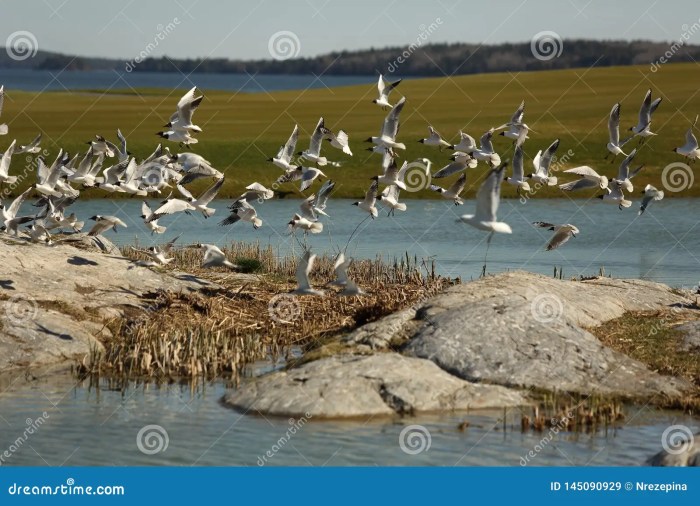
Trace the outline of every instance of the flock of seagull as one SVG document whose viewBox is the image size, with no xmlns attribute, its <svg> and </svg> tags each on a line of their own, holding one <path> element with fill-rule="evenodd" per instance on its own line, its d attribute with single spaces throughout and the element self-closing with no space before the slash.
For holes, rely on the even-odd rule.
<svg viewBox="0 0 700 506">
<path fill-rule="evenodd" d="M 457 220 L 489 233 L 486 247 L 495 233 L 512 234 L 511 226 L 497 219 L 502 181 L 515 186 L 519 194 L 532 191 L 530 181 L 538 188 L 557 186 L 564 191 L 598 188 L 605 192 L 597 198 L 623 209 L 633 205 L 625 196 L 633 191 L 632 180 L 644 166 L 632 167 L 633 160 L 648 138 L 657 135 L 651 129 L 653 115 L 662 100 L 658 98 L 652 101 L 652 90 L 648 90 L 641 105 L 637 124 L 629 129 L 629 137 L 620 137 L 620 103 L 613 105 L 608 121 L 609 139 L 606 158 L 624 157 L 615 177 L 609 178 L 586 165 L 561 171 L 579 178 L 560 184 L 551 171 L 560 142 L 558 138 L 533 158 L 533 171 L 525 174 L 523 147 L 532 130 L 524 121 L 524 100 L 507 122 L 482 134 L 478 145 L 473 137 L 460 130 L 458 144 L 447 142 L 432 125 L 428 127 L 429 135 L 418 142 L 433 148 L 452 150 L 451 162 L 431 175 L 431 160 L 423 158 L 397 166 L 397 152 L 407 148 L 398 138 L 401 113 L 406 103 L 406 96 L 391 105 L 390 95 L 402 81 L 389 82 L 380 74 L 378 82 L 378 98 L 372 101 L 387 112 L 378 135 L 367 138 L 368 150 L 381 156 L 381 173 L 373 177 L 363 199 L 353 203 L 371 219 L 379 215 L 378 201 L 390 215 L 408 208 L 399 198 L 401 190 L 407 190 L 407 171 L 419 169 L 431 181 L 459 174 L 453 183 L 445 188 L 433 183 L 429 188 L 458 206 L 464 203 L 460 195 L 465 189 L 468 171 L 483 162 L 491 168 L 477 191 L 475 214 L 464 214 Z M 2 205 L 2 228 L 6 234 L 27 237 L 30 241 L 51 244 L 53 230 L 80 232 L 85 225 L 68 209 L 80 197 L 79 187 L 143 197 L 176 187 L 177 195 L 173 192 L 154 209 L 144 200 L 140 216 L 151 234 L 163 234 L 167 227 L 158 223 L 163 217 L 180 213 L 200 213 L 207 219 L 217 212 L 211 206 L 224 182 L 224 175 L 200 155 L 190 152 L 173 153 L 161 144 L 145 159 L 139 161 L 127 151 L 127 140 L 118 129 L 116 145 L 98 134 L 90 143 L 85 153 L 71 156 L 61 149 L 50 167 L 42 156 L 36 156 L 36 182 L 6 206 Z M 274 185 L 298 182 L 301 193 L 311 188 L 316 180 L 326 179 L 316 192 L 304 199 L 288 223 L 289 233 L 317 234 L 323 231 L 322 217 L 327 217 L 326 207 L 336 184 L 322 171 L 342 164 L 321 154 L 324 141 L 347 156 L 352 156 L 348 134 L 342 130 L 334 132 L 327 128 L 322 116 L 312 132 L 308 148 L 298 152 L 299 126 L 295 125 L 287 141 L 269 161 L 283 171 Z M 185 147 L 196 144 L 202 129 L 193 122 L 193 115 L 204 99 L 195 86 L 182 97 L 164 130 L 156 135 Z M 254 181 L 228 208 L 229 212 L 219 225 L 232 225 L 240 221 L 249 223 L 256 229 L 264 224 L 253 205 L 275 197 L 274 191 Z M 19 177 L 10 175 L 12 155 L 40 153 L 41 133 L 30 144 L 18 146 L 14 140 L 0 158 L 0 186 L 17 184 Z M 335 280 L 328 285 L 339 287 L 338 296 L 356 296 L 366 293 L 347 275 L 352 261 L 341 250 L 334 262 Z M 323 295 L 325 291 L 311 287 L 309 278 L 316 256 L 305 246 L 296 271 L 297 287 L 290 293 L 300 295 Z M 545 249 L 552 251 L 580 233 L 575 225 L 536 222 L 532 224 L 554 232 Z M 201 244 L 203 267 L 237 268 L 216 245 Z M 148 267 L 168 264 L 176 238 L 166 244 L 141 250 L 150 259 L 137 264 Z M 116 216 L 95 215 L 90 218 L 94 223 L 87 234 L 93 236 L 128 226 Z M 685 144 L 673 150 L 691 161 L 700 159 L 700 148 L 693 132 L 697 117 L 686 133 Z M 491 141 L 497 132 L 514 143 L 511 171 L 507 176 L 508 160 L 502 160 Z M 663 198 L 664 192 L 649 184 L 644 188 L 639 214 L 643 213 L 650 203 Z M 184 186 L 201 178 L 212 179 L 212 185 L 197 197 Z M 20 207 L 31 194 L 38 194 L 34 214 L 20 215 Z M 635 137 L 639 139 L 637 147 L 625 153 L 624 146 Z M 0 85 L 0 116 L 4 100 L 4 88 Z M 0 135 L 9 134 L 8 126 L 0 123 Z"/>
</svg>

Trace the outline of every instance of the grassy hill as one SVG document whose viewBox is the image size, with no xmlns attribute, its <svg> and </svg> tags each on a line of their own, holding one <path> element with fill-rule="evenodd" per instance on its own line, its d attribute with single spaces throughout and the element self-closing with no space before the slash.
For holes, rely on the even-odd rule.
<svg viewBox="0 0 700 506">
<path fill-rule="evenodd" d="M 622 101 L 622 130 L 636 123 L 639 105 L 648 87 L 664 99 L 654 117 L 653 130 L 660 134 L 641 149 L 635 161 L 646 165 L 635 181 L 635 191 L 650 182 L 661 189 L 661 170 L 669 163 L 684 160 L 671 150 L 684 143 L 684 134 L 700 108 L 700 67 L 696 64 L 666 64 L 653 74 L 647 66 L 633 66 L 517 73 L 497 73 L 454 77 L 405 80 L 396 91 L 407 97 L 399 137 L 408 147 L 401 157 L 408 160 L 424 156 L 433 160 L 433 172 L 449 162 L 449 152 L 432 149 L 416 142 L 426 135 L 430 123 L 448 139 L 457 142 L 460 128 L 478 139 L 484 131 L 507 121 L 522 99 L 526 101 L 525 120 L 534 131 L 525 145 L 527 172 L 533 155 L 557 137 L 561 139 L 559 155 L 569 154 L 565 167 L 589 165 L 613 177 L 618 165 L 605 162 L 608 113 L 615 102 Z M 330 159 L 344 162 L 341 168 L 327 167 L 324 172 L 338 183 L 336 196 L 361 197 L 371 177 L 380 171 L 380 157 L 366 151 L 362 140 L 378 133 L 385 113 L 371 102 L 377 90 L 371 86 L 251 94 L 203 91 L 206 97 L 194 118 L 204 131 L 191 149 L 207 158 L 228 177 L 221 196 L 234 196 L 254 180 L 269 186 L 282 171 L 266 161 L 285 142 L 296 122 L 301 128 L 300 150 L 308 146 L 308 136 L 321 115 L 329 128 L 347 130 L 355 156 L 351 158 L 325 144 L 324 152 Z M 159 90 L 112 90 L 108 91 L 23 93 L 9 89 L 1 119 L 11 127 L 9 135 L 0 139 L 0 151 L 14 138 L 23 145 L 43 130 L 43 144 L 52 159 L 60 146 L 71 153 L 86 150 L 85 142 L 98 133 L 115 140 L 117 127 L 127 136 L 130 151 L 139 158 L 149 155 L 160 139 L 155 135 L 167 121 L 183 91 Z M 469 196 L 474 192 L 486 167 L 481 165 L 468 174 Z M 13 158 L 10 174 L 22 173 L 28 163 L 22 154 Z M 506 158 L 512 150 L 511 141 L 497 136 L 495 147 Z M 692 188 L 668 196 L 695 196 L 700 194 L 700 178 Z M 557 188 L 541 190 L 536 198 L 562 196 Z M 436 196 L 432 191 L 405 193 L 403 198 Z M 286 184 L 279 189 L 295 192 L 298 185 Z M 514 188 L 504 188 L 504 196 L 515 196 Z M 104 193 L 92 190 L 83 195 L 100 197 Z M 176 152 L 178 145 L 164 141 Z M 439 183 L 450 184 L 456 175 Z M 195 191 L 208 183 L 194 184 Z M 27 181 L 34 182 L 33 172 Z"/>
</svg>

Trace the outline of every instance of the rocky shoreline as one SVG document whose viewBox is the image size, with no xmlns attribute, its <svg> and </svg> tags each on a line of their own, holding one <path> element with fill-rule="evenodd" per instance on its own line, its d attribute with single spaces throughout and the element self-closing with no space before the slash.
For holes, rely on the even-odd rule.
<svg viewBox="0 0 700 506">
<path fill-rule="evenodd" d="M 688 354 L 699 354 L 697 301 L 691 294 L 654 282 L 600 278 L 575 281 L 561 280 L 525 272 L 511 272 L 453 286 L 406 309 L 384 316 L 312 349 L 298 364 L 244 382 L 222 400 L 225 405 L 245 413 L 275 416 L 295 416 L 307 412 L 315 419 L 326 419 L 412 415 L 420 413 L 523 406 L 536 403 L 542 392 L 572 392 L 588 396 L 600 395 L 659 404 L 697 392 L 697 387 L 684 378 L 659 374 L 641 362 L 603 345 L 590 331 L 633 311 L 683 311 L 685 323 L 680 326 Z M 201 277 L 174 271 L 161 272 L 133 265 L 107 239 L 78 236 L 50 248 L 4 237 L 0 249 L 6 265 L 0 292 L 4 307 L 0 314 L 0 373 L 12 373 L 49 367 L 56 371 L 87 360 L 111 338 L 107 321 L 133 312 L 148 312 L 147 294 L 157 291 L 195 293 L 204 297 L 218 285 Z M 659 455 L 652 463 L 673 466 L 679 458 Z M 691 448 L 686 463 L 697 463 L 697 450 Z"/>
</svg>

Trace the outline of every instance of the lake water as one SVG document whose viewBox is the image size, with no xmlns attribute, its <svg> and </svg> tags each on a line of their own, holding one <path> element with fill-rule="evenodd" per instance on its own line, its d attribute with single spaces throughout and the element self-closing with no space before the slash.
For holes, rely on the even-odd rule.
<svg viewBox="0 0 700 506">
<path fill-rule="evenodd" d="M 4 85 L 6 90 L 42 91 L 54 91 L 98 89 L 161 88 L 171 89 L 175 88 L 188 89 L 197 86 L 204 90 L 220 90 L 251 93 L 344 86 L 376 82 L 376 76 L 323 76 L 317 77 L 313 75 L 263 75 L 198 73 L 187 76 L 179 73 L 96 71 L 59 71 L 0 69 L 0 83 Z"/>
<path fill-rule="evenodd" d="M 563 268 L 564 277 L 597 274 L 602 267 L 615 277 L 647 279 L 690 288 L 700 282 L 700 234 L 697 199 L 668 199 L 653 203 L 644 215 L 637 217 L 636 206 L 620 211 L 617 207 L 597 200 L 542 199 L 529 201 L 525 205 L 510 199 L 502 202 L 498 217 L 513 227 L 513 235 L 495 235 L 488 251 L 487 272 L 494 273 L 519 269 L 551 275 L 555 265 Z M 346 251 L 355 258 L 373 258 L 380 254 L 388 259 L 408 254 L 435 260 L 437 271 L 443 275 L 467 279 L 479 276 L 483 264 L 487 234 L 455 221 L 460 214 L 473 213 L 475 202 L 469 201 L 458 207 L 444 200 L 408 201 L 408 212 L 389 217 L 383 211 L 378 219 L 363 221 Z M 73 208 L 81 220 L 96 214 L 116 215 L 128 224 L 128 228 L 106 233 L 107 238 L 119 244 L 130 244 L 136 241 L 143 245 L 164 242 L 182 233 L 179 243 L 211 243 L 223 246 L 233 240 L 254 241 L 273 246 L 280 255 L 300 253 L 300 245 L 286 233 L 286 225 L 298 208 L 299 200 L 271 200 L 255 206 L 265 224 L 257 231 L 250 224 L 241 222 L 225 228 L 217 225 L 226 214 L 230 201 L 215 201 L 216 215 L 206 220 L 199 214 L 189 216 L 184 214 L 162 218 L 159 223 L 169 228 L 162 236 L 151 236 L 140 221 L 140 199 L 77 201 Z M 348 200 L 330 198 L 323 234 L 308 236 L 308 244 L 319 254 L 344 248 L 353 231 L 367 216 Z M 551 235 L 550 231 L 531 226 L 533 220 L 575 224 L 581 233 L 558 249 L 548 252 L 543 249 Z M 153 199 L 150 204 L 155 207 L 159 201 Z"/>
<path fill-rule="evenodd" d="M 504 432 L 502 410 L 395 419 L 367 419 L 340 422 L 309 420 L 280 448 L 278 442 L 297 421 L 243 415 L 220 404 L 221 397 L 234 386 L 220 380 L 189 385 L 133 385 L 117 390 L 108 383 L 77 382 L 68 375 L 28 380 L 22 375 L 12 381 L 0 379 L 0 454 L 46 411 L 45 423 L 5 460 L 6 465 L 260 465 L 268 449 L 272 454 L 265 465 L 516 465 L 549 433 L 520 433 L 520 410 L 507 410 Z M 488 272 L 522 269 L 551 274 L 553 264 L 563 266 L 566 276 L 596 273 L 601 265 L 616 277 L 639 277 L 687 287 L 697 285 L 700 276 L 697 201 L 684 199 L 669 199 L 654 203 L 641 218 L 634 209 L 622 211 L 598 201 L 534 200 L 524 205 L 515 200 L 503 201 L 499 217 L 514 227 L 512 236 L 494 236 L 488 256 Z M 458 208 L 446 201 L 408 201 L 409 211 L 389 218 L 384 211 L 377 220 L 364 222 L 347 250 L 356 257 L 401 256 L 406 252 L 435 259 L 440 274 L 478 277 L 486 246 L 484 233 L 454 222 L 459 214 L 473 211 L 473 200 Z M 224 245 L 232 240 L 258 241 L 275 246 L 281 255 L 299 252 L 300 246 L 286 234 L 286 223 L 298 207 L 299 200 L 272 200 L 256 206 L 265 224 L 257 232 L 248 224 L 218 227 L 229 201 L 216 201 L 217 215 L 205 221 L 200 215 L 166 217 L 161 222 L 169 228 L 163 236 L 150 236 L 139 219 L 140 200 L 80 200 L 73 208 L 82 219 L 95 214 L 115 214 L 127 222 L 129 227 L 107 236 L 122 245 L 137 240 L 143 245 L 163 241 L 182 233 L 181 243 L 208 242 Z M 528 465 L 638 465 L 661 448 L 661 434 L 671 424 L 684 424 L 697 432 L 699 420 L 679 413 L 640 406 L 626 406 L 626 419 L 618 427 L 589 434 L 561 432 L 540 450 Z M 349 200 L 330 199 L 324 233 L 308 240 L 318 253 L 343 245 L 364 216 Z M 529 225 L 537 220 L 576 224 L 582 233 L 554 253 L 542 251 L 550 233 Z M 399 442 L 402 430 L 413 424 L 422 425 L 430 438 L 430 448 L 414 456 L 403 451 Z M 152 455 L 139 451 L 137 434 L 147 425 L 158 425 L 168 439 L 168 449 Z M 270 364 L 256 364 L 250 375 L 269 370 Z M 463 433 L 456 428 L 465 419 L 471 424 Z"/>
<path fill-rule="evenodd" d="M 20 378 L 10 386 L 0 383 L 0 453 L 11 446 L 46 411 L 43 424 L 5 459 L 4 465 L 58 466 L 99 465 L 254 466 L 258 465 L 333 466 L 356 465 L 519 466 L 523 457 L 549 435 L 549 431 L 521 433 L 519 409 L 506 411 L 506 427 L 503 431 L 503 411 L 486 411 L 399 419 L 373 418 L 351 421 L 326 421 L 248 416 L 223 406 L 219 401 L 231 387 L 220 381 L 195 385 L 131 386 L 123 390 L 110 388 L 109 384 L 90 385 L 88 381 L 77 382 L 68 376 L 27 382 Z M 617 426 L 591 433 L 560 432 L 529 460 L 528 465 L 582 466 L 587 465 L 639 465 L 661 448 L 661 434 L 671 424 L 684 424 L 697 431 L 698 420 L 676 412 L 660 411 L 641 406 L 626 406 L 626 419 Z M 424 451 L 414 455 L 403 452 L 400 443 L 401 432 L 409 425 L 423 425 Z M 160 434 L 162 443 L 153 438 L 147 449 L 163 448 L 167 433 L 167 449 L 154 454 L 143 453 L 137 444 L 138 433 L 148 425 L 159 425 L 144 431 Z M 284 444 L 278 443 L 293 424 L 298 428 Z M 456 427 L 466 419 L 470 426 L 463 432 Z M 272 454 L 265 463 L 262 458 L 268 450 Z"/>
</svg>

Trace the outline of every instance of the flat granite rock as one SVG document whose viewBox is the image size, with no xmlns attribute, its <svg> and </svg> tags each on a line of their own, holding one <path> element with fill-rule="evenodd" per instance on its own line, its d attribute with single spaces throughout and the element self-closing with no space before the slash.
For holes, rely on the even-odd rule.
<svg viewBox="0 0 700 506">
<path fill-rule="evenodd" d="M 600 325 L 631 310 L 652 310 L 690 303 L 688 299 L 661 284 L 644 281 L 601 278 L 589 281 L 567 281 L 524 272 L 513 272 L 455 286 L 413 308 L 399 318 L 388 317 L 352 332 L 345 339 L 346 343 L 379 348 L 397 339 L 405 343 L 400 351 L 405 355 L 430 360 L 449 373 L 469 381 L 493 383 L 506 386 L 589 393 L 617 394 L 632 397 L 646 397 L 657 395 L 677 396 L 693 387 L 684 380 L 658 375 L 641 363 L 602 345 L 586 328 Z"/>
<path fill-rule="evenodd" d="M 40 366 L 88 355 L 90 350 L 102 347 L 97 337 L 105 333 L 104 321 L 121 315 L 125 307 L 147 310 L 147 304 L 142 297 L 146 293 L 162 290 L 178 291 L 192 291 L 218 286 L 193 276 L 161 273 L 129 262 L 110 241 L 100 236 L 88 237 L 83 234 L 77 234 L 53 245 L 34 244 L 5 235 L 0 236 L 0 257 L 4 261 L 0 279 L 0 372 L 28 366 Z"/>
<path fill-rule="evenodd" d="M 243 384 L 239 389 L 225 396 L 224 403 L 243 412 L 279 416 L 306 416 L 318 418 L 345 418 L 375 415 L 388 415 L 487 408 L 500 408 L 527 404 L 527 400 L 520 392 L 499 386 L 470 383 L 448 374 L 428 360 L 405 357 L 395 353 L 380 353 L 372 356 L 344 355 L 325 358 L 285 371 L 274 372 Z"/>
</svg>

